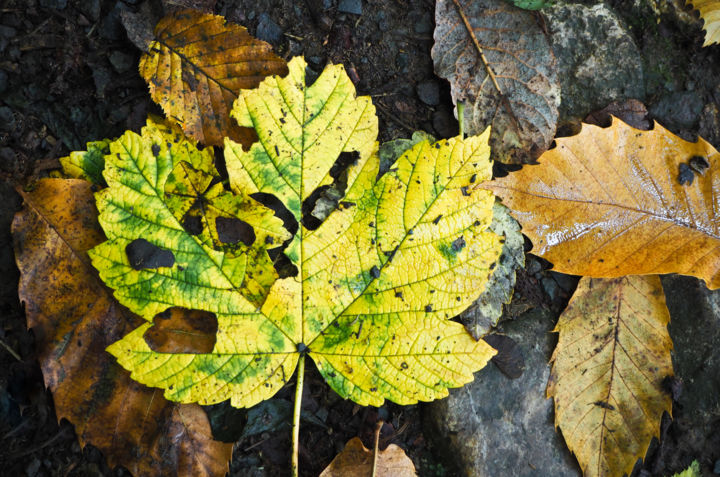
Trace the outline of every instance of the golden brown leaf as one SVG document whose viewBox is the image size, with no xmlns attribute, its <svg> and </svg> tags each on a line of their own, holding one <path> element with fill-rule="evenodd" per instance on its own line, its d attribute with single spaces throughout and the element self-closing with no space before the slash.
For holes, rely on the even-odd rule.
<svg viewBox="0 0 720 477">
<path fill-rule="evenodd" d="M 140 73 L 148 82 L 152 99 L 162 106 L 167 116 L 181 125 L 186 134 L 207 145 L 222 145 L 224 137 L 229 137 L 248 146 L 255 137 L 249 128 L 241 128 L 230 118 L 229 113 L 240 89 L 254 88 L 267 76 L 275 74 L 282 75 L 287 74 L 286 62 L 273 53 L 270 45 L 249 35 L 244 27 L 226 22 L 223 17 L 188 10 L 171 14 L 160 20 L 155 29 L 155 39 L 140 61 Z"/>
<path fill-rule="evenodd" d="M 544 154 L 536 166 L 525 166 L 522 170 L 482 185 L 495 192 L 523 226 L 523 232 L 533 241 L 533 252 L 551 261 L 558 272 L 597 277 L 615 277 L 634 274 L 679 273 L 703 278 L 711 289 L 720 288 L 720 154 L 702 138 L 696 144 L 685 141 L 656 124 L 653 131 L 639 131 L 616 119 L 608 129 L 584 124 L 579 135 L 557 140 L 557 147 Z M 704 157 L 710 165 L 703 175 L 690 171 L 690 164 Z M 681 185 L 678 176 L 683 171 L 693 179 L 693 183 Z"/>
<path fill-rule="evenodd" d="M 348 442 L 343 450 L 320 475 L 320 477 L 367 477 L 372 474 L 373 458 L 373 451 L 366 448 L 358 437 L 355 437 Z M 401 448 L 391 443 L 385 450 L 378 451 L 376 473 L 376 477 L 413 477 L 417 475 L 413 463 Z"/>
<path fill-rule="evenodd" d="M 136 475 L 225 475 L 232 445 L 213 441 L 207 417 L 199 406 L 170 403 L 163 398 L 161 390 L 147 388 L 133 381 L 104 349 L 143 321 L 118 304 L 99 279 L 85 252 L 105 239 L 99 224 L 90 183 L 82 180 L 47 179 L 40 181 L 31 192 L 22 192 L 26 207 L 15 216 L 13 230 L 17 261 L 21 274 L 18 296 L 25 303 L 28 325 L 34 329 L 45 383 L 53 393 L 58 419 L 65 418 L 75 425 L 81 444 L 91 443 L 103 451 L 110 466 L 123 465 Z"/>
<path fill-rule="evenodd" d="M 671 352 L 672 344 L 666 327 L 670 318 L 659 277 L 655 276 L 629 276 L 615 279 L 582 279 L 566 310 L 559 319 L 555 331 L 559 333 L 559 341 L 552 358 L 553 365 L 546 396 L 554 398 L 556 426 L 560 427 L 568 447 L 576 456 L 586 477 L 629 475 L 637 459 L 643 457 L 653 436 L 658 436 L 663 411 L 671 412 L 671 397 L 663 391 L 662 381 L 672 374 Z"/>
</svg>

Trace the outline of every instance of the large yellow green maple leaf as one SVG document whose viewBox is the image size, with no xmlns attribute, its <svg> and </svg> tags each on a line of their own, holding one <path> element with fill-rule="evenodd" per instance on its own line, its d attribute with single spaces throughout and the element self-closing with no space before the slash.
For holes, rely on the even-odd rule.
<svg viewBox="0 0 720 477">
<path fill-rule="evenodd" d="M 240 125 L 254 127 L 260 139 L 248 150 L 226 139 L 225 156 L 234 197 L 212 181 L 213 171 L 195 157 L 200 153 L 186 141 L 182 147 L 161 137 L 160 128 L 126 135 L 111 145 L 104 174 L 109 187 L 98 195 L 99 218 L 109 240 L 91 251 L 92 261 L 119 301 L 149 321 L 109 348 L 134 379 L 149 386 L 164 388 L 167 399 L 208 404 L 230 399 L 233 406 L 251 406 L 273 395 L 292 375 L 301 356 L 310 356 L 334 391 L 363 405 L 379 405 L 386 399 L 405 404 L 445 397 L 448 388 L 465 385 L 495 352 L 482 341 L 475 341 L 453 317 L 465 309 L 481 294 L 500 252 L 503 238 L 487 230 L 492 218 L 493 194 L 471 186 L 491 176 L 487 130 L 482 136 L 418 143 L 399 158 L 387 173 L 380 176 L 376 142 L 377 120 L 369 97 L 356 97 L 354 87 L 341 66 L 328 66 L 311 87 L 305 84 L 305 61 L 298 57 L 289 63 L 289 76 L 268 78 L 255 90 L 242 90 L 232 112 Z M 196 308 L 217 315 L 217 338 L 211 353 L 164 353 L 152 350 L 143 337 L 156 315 L 170 307 Z M 202 231 L 192 236 L 183 221 L 194 204 L 218 203 L 222 196 L 238 219 L 255 228 L 255 241 L 230 250 L 213 229 L 213 218 L 207 209 L 195 207 Z M 352 163 L 341 176 L 346 192 L 339 205 L 318 228 L 310 230 L 303 225 L 302 204 L 320 187 L 332 185 L 339 176 L 333 169 L 342 153 L 351 154 Z M 297 275 L 276 279 L 274 269 L 255 265 L 255 260 L 268 263 L 255 246 L 287 240 L 285 252 L 297 269 Z M 256 193 L 271 194 L 281 200 L 300 226 L 292 238 L 277 231 L 278 220 L 247 196 Z M 172 258 L 153 268 L 133 267 L 127 247 L 141 238 Z M 209 188 L 201 200 L 191 190 Z"/>
</svg>

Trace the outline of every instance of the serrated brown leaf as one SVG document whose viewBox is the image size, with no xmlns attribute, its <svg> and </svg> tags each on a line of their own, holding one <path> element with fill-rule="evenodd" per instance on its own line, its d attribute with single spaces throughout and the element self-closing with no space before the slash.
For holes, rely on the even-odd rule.
<svg viewBox="0 0 720 477">
<path fill-rule="evenodd" d="M 470 134 L 479 134 L 488 126 L 493 126 L 490 141 L 494 159 L 507 163 L 532 162 L 550 146 L 556 129 L 560 91 L 555 68 L 555 59 L 547 40 L 537 23 L 535 13 L 520 10 L 501 0 L 437 0 L 435 15 L 436 24 L 432 54 L 436 74 L 450 82 L 453 102 L 463 101 L 469 104 L 465 109 L 465 131 Z M 497 80 L 497 87 L 486 69 L 481 50 Z M 465 19 L 470 24 L 472 35 L 465 23 Z"/>
<path fill-rule="evenodd" d="M 320 477 L 368 477 L 372 475 L 373 459 L 373 451 L 366 448 L 359 437 L 355 437 L 348 442 L 343 450 L 320 475 Z M 413 463 L 401 448 L 394 444 L 390 444 L 386 449 L 378 452 L 375 477 L 415 477 L 417 474 Z"/>
<path fill-rule="evenodd" d="M 153 100 L 161 105 L 167 116 L 181 126 L 187 135 L 206 145 L 222 145 L 224 137 L 229 137 L 247 146 L 256 138 L 250 129 L 240 127 L 228 116 L 239 91 L 256 87 L 267 75 L 287 75 L 287 66 L 284 60 L 274 54 L 270 45 L 249 35 L 244 27 L 227 22 L 223 17 L 189 10 L 169 14 L 159 21 L 155 29 L 155 37 L 149 48 L 149 52 L 143 55 L 140 61 L 140 73 L 148 83 Z"/>
<path fill-rule="evenodd" d="M 557 139 L 557 146 L 539 158 L 539 165 L 526 166 L 521 170 L 482 185 L 495 192 L 510 209 L 533 244 L 533 252 L 552 262 L 555 270 L 564 273 L 596 277 L 673 273 L 691 275 L 703 279 L 712 290 L 720 287 L 720 154 L 701 137 L 696 143 L 686 142 L 657 124 L 652 131 L 639 131 L 616 119 L 608 129 L 584 124 L 579 135 Z M 696 157 L 706 158 L 709 166 L 704 175 L 694 174 L 689 164 Z M 695 179 L 689 185 L 680 174 L 683 170 Z"/>
<path fill-rule="evenodd" d="M 82 180 L 45 179 L 38 182 L 33 191 L 21 192 L 26 204 L 13 220 L 13 232 L 17 263 L 20 271 L 19 296 L 25 304 L 28 324 L 34 331 L 45 382 L 53 394 L 58 419 L 66 418 L 74 425 L 81 444 L 91 443 L 105 454 L 110 466 L 123 465 L 135 475 L 159 476 L 164 475 L 221 476 L 227 472 L 232 445 L 213 441 L 207 417 L 200 406 L 172 403 L 163 399 L 161 390 L 147 388 L 133 381 L 104 349 L 143 321 L 118 304 L 98 277 L 85 252 L 106 239 L 97 221 L 97 212 L 90 183 Z"/>
<path fill-rule="evenodd" d="M 670 352 L 673 346 L 666 326 L 670 319 L 659 276 L 628 276 L 614 279 L 582 279 L 566 310 L 560 317 L 555 330 L 559 335 L 559 340 L 551 361 L 553 365 L 547 388 L 547 396 L 554 398 L 556 427 L 560 427 L 567 445 L 576 456 L 586 477 L 630 475 L 637 458 L 643 458 L 653 436 L 658 436 L 663 412 L 671 413 L 671 396 L 663 390 L 663 381 L 673 374 Z"/>
</svg>

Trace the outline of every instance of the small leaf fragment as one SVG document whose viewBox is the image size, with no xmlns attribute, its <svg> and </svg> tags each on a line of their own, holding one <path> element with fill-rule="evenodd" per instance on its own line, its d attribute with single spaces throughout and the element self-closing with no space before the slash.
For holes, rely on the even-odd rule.
<svg viewBox="0 0 720 477">
<path fill-rule="evenodd" d="M 106 139 L 101 141 L 87 142 L 87 151 L 77 151 L 71 152 L 69 156 L 60 158 L 60 162 L 63 168 L 63 172 L 69 177 L 87 180 L 99 186 L 105 186 L 106 184 L 102 174 L 104 167 L 104 155 L 109 153 L 109 148 L 110 140 Z"/>
<path fill-rule="evenodd" d="M 336 456 L 327 468 L 321 473 L 319 477 L 365 477 L 372 475 L 379 477 L 413 477 L 417 475 L 413 462 L 398 445 L 391 444 L 384 450 L 378 452 L 376 470 L 373 475 L 373 451 L 367 449 L 358 437 L 353 437 L 346 445 L 342 452 Z"/>
<path fill-rule="evenodd" d="M 505 0 L 508 1 L 517 7 L 528 10 L 538 10 L 554 4 L 554 0 Z"/>
<path fill-rule="evenodd" d="M 672 344 L 667 328 L 670 318 L 659 277 L 652 275 L 602 279 L 582 278 L 567 308 L 559 318 L 555 331 L 559 333 L 559 340 L 551 361 L 552 369 L 546 396 L 554 398 L 556 427 L 560 427 L 567 445 L 577 458 L 586 477 L 630 474 L 637 459 L 644 457 L 651 439 L 658 436 L 663 412 L 671 413 L 671 396 L 664 391 L 663 380 L 673 374 L 670 352 Z"/>
<path fill-rule="evenodd" d="M 694 460 L 688 468 L 681 472 L 674 474 L 673 477 L 702 477 L 702 473 L 698 461 Z"/>
</svg>

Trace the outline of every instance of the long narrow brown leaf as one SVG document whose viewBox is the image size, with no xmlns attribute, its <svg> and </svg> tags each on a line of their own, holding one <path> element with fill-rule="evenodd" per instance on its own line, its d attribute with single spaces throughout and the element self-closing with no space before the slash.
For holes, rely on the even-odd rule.
<svg viewBox="0 0 720 477">
<path fill-rule="evenodd" d="M 117 303 L 98 277 L 85 252 L 105 239 L 99 225 L 90 182 L 79 180 L 48 179 L 40 181 L 31 192 L 21 191 L 26 206 L 14 218 L 13 231 L 17 262 L 21 273 L 19 296 L 25 304 L 28 324 L 35 332 L 45 384 L 52 390 L 58 419 L 65 418 L 74 424 L 81 444 L 92 443 L 106 455 L 110 466 L 123 465 L 136 475 L 151 476 L 177 475 L 198 476 L 222 476 L 227 472 L 232 445 L 213 441 L 207 416 L 199 406 L 170 403 L 163 398 L 161 390 L 147 388 L 133 381 L 104 349 L 143 321 Z"/>
</svg>

